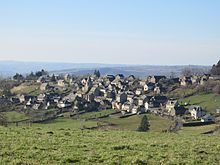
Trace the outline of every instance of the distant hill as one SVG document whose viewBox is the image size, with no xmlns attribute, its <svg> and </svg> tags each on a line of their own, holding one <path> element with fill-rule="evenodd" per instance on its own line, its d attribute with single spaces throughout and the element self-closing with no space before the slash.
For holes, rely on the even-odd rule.
<svg viewBox="0 0 220 165">
<path fill-rule="evenodd" d="M 39 70 L 44 69 L 48 71 L 70 70 L 76 70 L 74 69 L 81 70 L 95 68 L 110 67 L 127 66 L 118 64 L 114 65 L 110 64 L 89 63 L 63 63 L 37 62 L 29 62 L 11 61 L 0 61 L 0 75 L 5 77 L 6 76 L 11 76 L 17 73 L 26 74 L 31 72 L 32 71 L 34 72 Z"/>
<path fill-rule="evenodd" d="M 209 66 L 185 66 L 187 65 L 179 66 L 162 66 L 146 65 L 140 66 L 142 65 L 138 65 L 136 66 L 125 66 L 117 67 L 119 66 L 107 67 L 98 67 L 99 70 L 102 75 L 113 74 L 113 75 L 118 74 L 123 74 L 126 76 L 130 75 L 132 74 L 136 76 L 141 77 L 152 75 L 161 75 L 170 76 L 172 72 L 173 72 L 175 76 L 180 76 L 183 69 L 186 68 L 190 68 L 199 70 L 203 70 L 203 72 L 207 72 L 209 71 L 211 67 Z M 55 71 L 52 71 L 52 73 L 59 74 L 65 74 L 82 75 L 89 74 L 93 73 L 96 68 L 84 69 L 86 68 L 78 68 L 76 69 L 71 69 Z"/>
<path fill-rule="evenodd" d="M 31 72 L 32 71 L 34 72 L 39 70 L 44 69 L 50 72 L 50 73 L 61 74 L 65 74 L 67 73 L 76 75 L 87 74 L 93 73 L 95 69 L 99 69 L 102 75 L 111 74 L 117 74 L 122 73 L 120 74 L 128 75 L 132 74 L 136 76 L 140 76 L 141 77 L 151 75 L 164 75 L 168 76 L 173 72 L 178 76 L 184 68 L 188 67 L 196 69 L 201 69 L 205 71 L 211 69 L 211 66 L 202 66 L 192 65 L 188 66 L 184 65 L 180 66 L 181 65 L 175 66 L 167 66 L 145 65 L 136 65 L 114 64 L 110 64 L 88 63 L 60 63 L 38 62 L 28 62 L 8 61 L 0 61 L 0 75 L 5 77 L 9 77 L 12 76 L 17 73 L 26 74 Z"/>
</svg>

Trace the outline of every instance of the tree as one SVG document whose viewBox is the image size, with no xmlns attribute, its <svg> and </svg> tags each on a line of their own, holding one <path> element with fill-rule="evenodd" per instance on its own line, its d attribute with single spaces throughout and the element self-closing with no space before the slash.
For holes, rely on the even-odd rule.
<svg viewBox="0 0 220 165">
<path fill-rule="evenodd" d="M 212 89 L 212 92 L 216 94 L 220 94 L 220 84 L 216 84 Z"/>
<path fill-rule="evenodd" d="M 35 73 L 36 77 L 41 77 L 42 76 L 42 72 L 40 71 L 38 71 Z"/>
<path fill-rule="evenodd" d="M 181 73 L 182 76 L 189 77 L 192 75 L 192 69 L 190 68 L 184 68 Z"/>
<path fill-rule="evenodd" d="M 193 75 L 197 76 L 200 76 L 205 74 L 209 72 L 206 68 L 195 67 L 189 66 L 184 68 L 183 68 L 181 72 L 181 75 L 186 77 L 195 76 Z"/>
<path fill-rule="evenodd" d="M 95 70 L 94 73 L 95 76 L 99 78 L 101 75 L 99 70 Z"/>
<path fill-rule="evenodd" d="M 180 118 L 176 118 L 174 122 L 172 124 L 168 130 L 168 132 L 175 133 L 176 133 L 182 128 L 183 124 L 182 119 Z"/>
<path fill-rule="evenodd" d="M 171 72 L 170 75 L 171 80 L 172 79 L 176 77 L 176 73 L 175 72 Z"/>
<path fill-rule="evenodd" d="M 220 59 L 217 64 L 212 66 L 212 67 L 211 71 L 210 71 L 212 75 L 220 75 Z"/>
<path fill-rule="evenodd" d="M 137 131 L 142 132 L 147 132 L 149 129 L 150 125 L 148 119 L 146 115 L 144 115 L 141 121 L 140 125 L 137 130 Z"/>
<path fill-rule="evenodd" d="M 53 82 L 56 82 L 56 78 L 54 74 L 53 74 L 51 78 L 52 83 Z"/>
<path fill-rule="evenodd" d="M 24 79 L 24 78 L 21 74 L 15 73 L 17 74 L 13 76 L 13 79 L 16 80 L 20 81 Z"/>
<path fill-rule="evenodd" d="M 26 79 L 29 80 L 36 80 L 37 79 L 36 75 L 32 72 L 28 75 L 27 75 Z"/>
<path fill-rule="evenodd" d="M 40 77 L 48 74 L 48 72 L 43 69 L 40 71 L 38 71 L 34 74 L 38 77 Z"/>
</svg>

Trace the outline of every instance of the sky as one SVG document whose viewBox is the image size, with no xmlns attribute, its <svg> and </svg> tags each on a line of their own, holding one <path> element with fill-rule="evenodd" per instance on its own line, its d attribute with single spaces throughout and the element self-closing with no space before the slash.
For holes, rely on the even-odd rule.
<svg viewBox="0 0 220 165">
<path fill-rule="evenodd" d="M 0 60 L 38 61 L 53 62 L 92 63 L 125 64 L 178 65 L 184 64 L 211 65 L 220 60 L 220 0 L 35 0 L 0 0 Z"/>
</svg>

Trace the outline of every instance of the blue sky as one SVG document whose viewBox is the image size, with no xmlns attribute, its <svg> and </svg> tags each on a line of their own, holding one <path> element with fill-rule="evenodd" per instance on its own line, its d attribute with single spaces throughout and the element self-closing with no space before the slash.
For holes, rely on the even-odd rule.
<svg viewBox="0 0 220 165">
<path fill-rule="evenodd" d="M 0 0 L 0 60 L 40 61 L 85 63 L 112 63 L 135 64 L 157 64 L 161 65 L 182 64 L 196 64 L 209 65 L 217 62 L 220 58 L 220 0 L 114 0 L 39 0 L 35 1 L 25 0 Z"/>
</svg>

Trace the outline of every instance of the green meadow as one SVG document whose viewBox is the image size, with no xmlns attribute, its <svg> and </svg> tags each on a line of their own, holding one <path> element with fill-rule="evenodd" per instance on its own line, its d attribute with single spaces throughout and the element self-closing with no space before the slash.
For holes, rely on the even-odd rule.
<svg viewBox="0 0 220 165">
<path fill-rule="evenodd" d="M 21 125 L 17 126 L 11 125 L 7 127 L 0 127 L 0 164 L 19 165 L 34 165 L 43 164 L 47 165 L 74 164 L 136 164 L 142 165 L 147 164 L 196 164 L 220 164 L 220 156 L 219 158 L 220 146 L 219 135 L 208 135 L 202 134 L 208 131 L 213 130 L 216 125 L 211 125 L 199 127 L 185 127 L 177 133 L 162 133 L 163 130 L 169 127 L 172 122 L 166 119 L 163 119 L 153 115 L 147 114 L 151 126 L 149 132 L 143 133 L 135 131 L 140 122 L 142 115 L 138 116 L 137 115 L 126 118 L 120 119 L 113 117 L 109 117 L 103 118 L 101 122 L 109 122 L 113 124 L 112 126 L 107 126 L 103 128 L 91 130 L 82 128 L 89 128 L 97 126 L 98 121 L 94 120 L 85 120 L 86 116 L 90 117 L 98 114 L 92 113 L 82 115 L 82 119 L 73 119 L 65 117 L 54 120 L 43 124 Z"/>
</svg>

